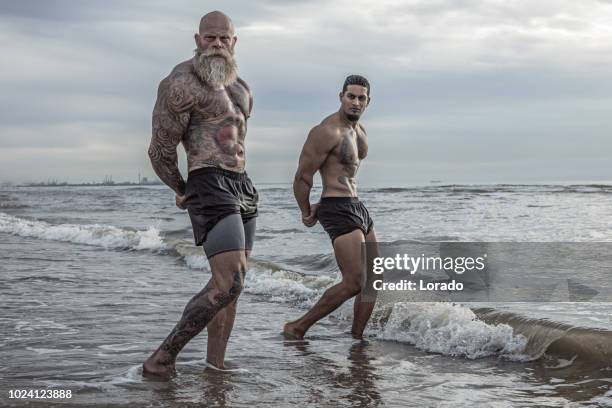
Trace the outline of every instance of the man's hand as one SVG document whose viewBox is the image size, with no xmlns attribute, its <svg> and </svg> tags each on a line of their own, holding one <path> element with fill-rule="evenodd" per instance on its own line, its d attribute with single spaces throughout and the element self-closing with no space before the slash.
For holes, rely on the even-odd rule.
<svg viewBox="0 0 612 408">
<path fill-rule="evenodd" d="M 184 195 L 176 195 L 175 198 L 176 206 L 180 209 L 184 210 L 187 209 L 186 202 L 186 196 Z"/>
<path fill-rule="evenodd" d="M 306 216 L 302 215 L 302 221 L 305 226 L 310 227 L 314 226 L 317 222 L 317 214 L 320 203 L 318 203 L 310 206 L 310 213 Z"/>
</svg>

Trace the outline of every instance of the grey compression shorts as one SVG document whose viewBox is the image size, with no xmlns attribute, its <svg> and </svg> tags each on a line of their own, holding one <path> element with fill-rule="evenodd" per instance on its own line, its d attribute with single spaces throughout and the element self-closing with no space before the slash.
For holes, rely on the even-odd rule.
<svg viewBox="0 0 612 408">
<path fill-rule="evenodd" d="M 258 194 L 247 174 L 234 172 L 214 167 L 206 167 L 189 172 L 186 190 L 186 202 L 193 229 L 195 244 L 203 247 L 207 257 L 210 258 L 220 253 L 235 250 L 252 250 L 256 223 Z"/>
</svg>

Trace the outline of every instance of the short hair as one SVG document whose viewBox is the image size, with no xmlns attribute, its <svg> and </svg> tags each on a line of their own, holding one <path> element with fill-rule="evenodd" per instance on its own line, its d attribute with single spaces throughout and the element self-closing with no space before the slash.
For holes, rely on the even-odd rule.
<svg viewBox="0 0 612 408">
<path fill-rule="evenodd" d="M 349 75 L 345 80 L 342 90 L 342 93 L 346 92 L 348 86 L 351 85 L 358 85 L 367 88 L 367 92 L 368 98 L 370 95 L 370 84 L 368 80 L 364 77 L 360 75 Z"/>
</svg>

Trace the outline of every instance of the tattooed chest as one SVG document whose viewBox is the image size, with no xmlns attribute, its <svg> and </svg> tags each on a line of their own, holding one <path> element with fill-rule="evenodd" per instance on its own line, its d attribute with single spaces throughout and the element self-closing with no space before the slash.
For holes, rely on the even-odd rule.
<svg viewBox="0 0 612 408">
<path fill-rule="evenodd" d="M 246 134 L 246 119 L 241 108 L 238 103 L 230 97 L 227 92 L 220 92 L 210 95 L 203 95 L 198 98 L 191 115 L 189 128 L 183 142 L 188 158 L 189 168 L 214 165 L 229 168 L 241 168 L 244 163 L 244 141 Z"/>
<path fill-rule="evenodd" d="M 349 177 L 354 177 L 360 164 L 360 157 L 363 157 L 359 150 L 359 144 L 356 137 L 353 135 L 346 135 L 343 139 L 340 145 L 339 152 L 339 162 L 343 167 Z"/>
</svg>

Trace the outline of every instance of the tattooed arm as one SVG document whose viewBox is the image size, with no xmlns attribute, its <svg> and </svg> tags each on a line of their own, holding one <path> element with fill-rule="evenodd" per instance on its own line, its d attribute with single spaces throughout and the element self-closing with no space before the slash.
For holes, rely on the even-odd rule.
<svg viewBox="0 0 612 408">
<path fill-rule="evenodd" d="M 158 91 L 157 100 L 153 111 L 152 130 L 152 137 L 148 153 L 154 170 L 161 180 L 173 190 L 179 196 L 183 196 L 185 192 L 185 182 L 178 168 L 177 146 L 181 142 L 189 123 L 191 109 L 194 103 L 194 99 L 188 87 L 189 74 L 183 73 L 172 74 L 161 82 Z"/>
<path fill-rule="evenodd" d="M 318 171 L 338 142 L 338 137 L 328 131 L 323 126 L 316 126 L 310 132 L 302 150 L 299 160 L 298 168 L 294 179 L 293 188 L 295 197 L 303 217 L 309 217 L 311 212 L 311 206 L 309 200 L 309 196 L 313 183 L 313 176 Z"/>
</svg>

